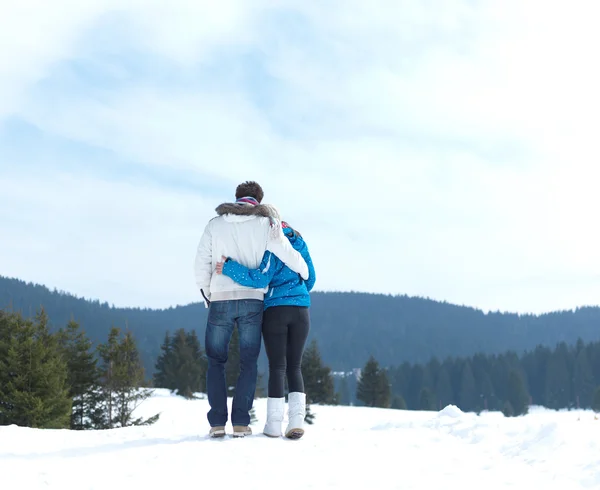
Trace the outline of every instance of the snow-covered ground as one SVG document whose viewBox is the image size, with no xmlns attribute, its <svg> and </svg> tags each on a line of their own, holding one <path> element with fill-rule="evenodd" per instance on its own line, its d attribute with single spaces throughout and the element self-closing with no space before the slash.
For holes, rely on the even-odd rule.
<svg viewBox="0 0 600 490">
<path fill-rule="evenodd" d="M 304 438 L 298 441 L 270 439 L 261 434 L 267 400 L 256 400 L 258 423 L 252 425 L 256 435 L 241 439 L 210 440 L 206 435 L 209 428 L 206 420 L 207 402 L 203 400 L 188 401 L 159 390 L 139 410 L 146 415 L 162 412 L 160 421 L 154 426 L 101 431 L 78 432 L 28 429 L 12 426 L 0 428 L 0 490 L 45 489 L 173 489 L 177 488 L 254 489 L 396 489 L 409 490 L 484 489 L 571 490 L 600 488 L 600 421 L 589 411 L 556 412 L 535 408 L 529 416 L 508 419 L 497 413 L 465 414 L 451 406 L 440 412 L 415 412 L 349 407 L 313 407 L 317 417 L 314 425 L 308 427 Z"/>
</svg>

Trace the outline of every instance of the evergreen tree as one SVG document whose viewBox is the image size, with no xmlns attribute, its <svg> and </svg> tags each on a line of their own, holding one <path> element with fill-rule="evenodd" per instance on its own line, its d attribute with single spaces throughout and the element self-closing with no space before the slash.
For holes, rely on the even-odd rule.
<svg viewBox="0 0 600 490">
<path fill-rule="evenodd" d="M 371 356 L 364 368 L 357 388 L 357 398 L 364 403 L 365 406 L 374 407 L 389 408 L 391 395 L 390 388 L 387 375 L 384 369 L 380 368 L 379 363 Z"/>
<path fill-rule="evenodd" d="M 391 407 L 392 409 L 405 410 L 407 409 L 406 403 L 403 397 L 401 396 L 394 396 L 392 402 Z"/>
<path fill-rule="evenodd" d="M 206 378 L 207 362 L 195 331 L 186 333 L 184 329 L 178 329 L 172 337 L 167 333 L 161 348 L 161 354 L 157 360 L 154 378 L 154 386 L 170 389 L 176 393 L 187 398 L 193 398 L 195 392 L 204 392 L 206 388 Z"/>
<path fill-rule="evenodd" d="M 132 333 L 128 332 L 123 336 L 118 328 L 114 327 L 110 331 L 108 341 L 98 348 L 100 354 L 104 396 L 104 415 L 99 428 L 125 427 L 135 425 L 150 425 L 158 420 L 158 414 L 148 419 L 134 418 L 134 411 L 142 402 L 151 396 L 151 390 L 144 388 L 144 371 Z"/>
<path fill-rule="evenodd" d="M 415 409 L 419 409 L 420 405 L 420 396 L 422 388 L 433 388 L 433 385 L 430 373 L 427 366 L 417 364 L 412 367 L 410 377 L 410 381 L 408 386 L 407 401 L 409 408 Z"/>
<path fill-rule="evenodd" d="M 486 371 L 482 375 L 481 380 L 479 386 L 480 400 L 478 404 L 479 411 L 484 410 L 492 410 L 496 408 L 493 405 L 495 399 L 494 390 L 490 375 Z"/>
<path fill-rule="evenodd" d="M 378 406 L 382 408 L 390 408 L 391 404 L 391 388 L 387 374 L 387 370 L 382 368 L 379 374 L 379 381 L 378 390 L 380 394 L 378 398 Z"/>
<path fill-rule="evenodd" d="M 573 384 L 574 397 L 578 402 L 579 407 L 584 408 L 588 408 L 591 406 L 595 385 L 595 381 L 593 375 L 591 365 L 588 356 L 587 350 L 583 347 L 579 347 L 577 356 L 574 367 Z"/>
<path fill-rule="evenodd" d="M 570 402 L 570 395 L 571 379 L 569 371 L 566 350 L 557 348 L 549 359 L 547 367 L 546 382 L 546 393 L 545 395 L 546 403 L 549 408 L 558 409 L 568 407 Z"/>
<path fill-rule="evenodd" d="M 597 413 L 600 413 L 600 386 L 598 387 L 597 387 L 594 393 L 592 405 L 592 409 Z"/>
<path fill-rule="evenodd" d="M 338 400 L 334 388 L 334 380 L 329 367 L 325 365 L 322 361 L 317 343 L 314 339 L 304 353 L 302 361 L 302 372 L 304 381 L 306 396 L 310 403 L 332 405 L 337 404 Z"/>
<path fill-rule="evenodd" d="M 539 346 L 533 351 L 525 354 L 521 360 L 521 366 L 526 374 L 531 396 L 534 404 L 541 405 L 545 404 L 545 396 L 546 374 L 547 364 L 551 351 L 545 347 Z"/>
<path fill-rule="evenodd" d="M 436 403 L 435 396 L 429 388 L 425 387 L 421 390 L 420 399 L 420 410 L 427 411 L 431 411 L 436 410 Z"/>
<path fill-rule="evenodd" d="M 517 416 L 527 414 L 529 405 L 530 397 L 526 389 L 523 377 L 520 372 L 514 369 L 510 373 L 509 377 L 508 394 L 508 400 L 513 410 L 513 414 Z"/>
<path fill-rule="evenodd" d="M 187 398 L 193 398 L 195 392 L 205 391 L 205 387 L 206 365 L 203 359 L 203 355 L 197 335 L 193 332 L 187 334 L 183 329 L 179 329 L 171 340 L 172 344 L 171 348 L 173 377 L 170 388 L 174 390 L 178 394 Z"/>
<path fill-rule="evenodd" d="M 161 353 L 158 358 L 155 367 L 155 371 L 153 377 L 153 383 L 155 387 L 161 388 L 174 389 L 175 382 L 174 381 L 174 358 L 172 349 L 170 332 L 167 331 L 162 345 L 161 346 Z"/>
<path fill-rule="evenodd" d="M 49 333 L 47 314 L 42 310 L 36 317 L 35 321 L 25 320 L 19 315 L 0 312 L 0 425 L 16 425 L 37 428 L 69 428 L 71 412 L 71 403 L 67 381 L 67 366 L 61 354 L 56 337 Z"/>
<path fill-rule="evenodd" d="M 392 393 L 402 396 L 405 400 L 408 395 L 409 382 L 411 377 L 411 372 L 412 368 L 409 362 L 404 362 L 402 365 L 395 368 L 391 368 L 389 372 L 390 376 L 390 380 L 392 385 Z"/>
<path fill-rule="evenodd" d="M 514 411 L 511 403 L 508 400 L 504 402 L 502 413 L 503 413 L 505 417 L 513 417 L 514 415 Z"/>
<path fill-rule="evenodd" d="M 454 403 L 454 398 L 450 376 L 448 370 L 447 363 L 444 363 L 439 370 L 436 382 L 435 391 L 437 397 L 442 408 L 446 406 Z"/>
<path fill-rule="evenodd" d="M 465 412 L 474 411 L 476 408 L 478 396 L 476 390 L 476 385 L 470 362 L 465 362 L 463 367 L 461 385 L 459 395 L 459 402 L 461 410 Z"/>
<path fill-rule="evenodd" d="M 206 377 L 208 366 L 208 362 L 199 340 L 195 329 L 187 333 L 187 344 L 191 350 L 192 356 L 190 363 L 192 363 L 191 370 L 193 373 L 191 387 L 194 391 L 205 393 L 206 391 Z M 259 374 L 257 378 L 257 391 L 263 377 Z"/>
<path fill-rule="evenodd" d="M 92 350 L 92 343 L 78 323 L 72 320 L 66 328 L 58 331 L 57 337 L 63 357 L 67 363 L 69 394 L 72 400 L 72 411 L 70 425 L 71 430 L 81 430 L 93 428 L 93 421 L 101 407 L 101 397 L 99 389 L 100 382 L 96 356 Z"/>
</svg>

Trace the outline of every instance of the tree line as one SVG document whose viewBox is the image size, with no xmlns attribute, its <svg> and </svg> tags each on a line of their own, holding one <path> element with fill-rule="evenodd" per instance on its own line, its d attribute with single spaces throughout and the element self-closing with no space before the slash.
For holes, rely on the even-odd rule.
<svg viewBox="0 0 600 490">
<path fill-rule="evenodd" d="M 600 342 L 585 343 L 580 339 L 573 347 L 561 342 L 553 349 L 541 346 L 520 356 L 512 351 L 499 355 L 478 354 L 471 357 L 449 358 L 441 362 L 434 357 L 428 364 L 412 364 L 407 362 L 395 367 L 383 368 L 372 356 L 362 371 L 357 391 L 358 400 L 368 406 L 417 410 L 438 410 L 450 404 L 457 405 L 462 411 L 479 412 L 486 410 L 502 411 L 507 415 L 524 415 L 531 404 L 543 406 L 553 409 L 591 408 L 600 412 Z"/>
<path fill-rule="evenodd" d="M 77 323 L 73 321 L 53 334 L 48 327 L 48 315 L 42 310 L 32 319 L 27 319 L 18 314 L 0 310 L 0 425 L 16 425 L 37 428 L 106 429 L 136 425 L 148 425 L 158 420 L 159 414 L 147 419 L 133 417 L 135 410 L 152 392 L 145 387 L 143 367 L 133 335 L 114 326 L 109 332 L 108 339 L 94 350 L 92 343 Z"/>
<path fill-rule="evenodd" d="M 147 419 L 134 417 L 135 409 L 153 393 L 150 387 L 165 388 L 186 398 L 193 398 L 206 391 L 207 360 L 196 332 L 182 329 L 165 333 L 160 354 L 156 360 L 151 381 L 147 381 L 134 336 L 131 332 L 112 327 L 106 340 L 96 347 L 77 322 L 71 321 L 63 328 L 51 333 L 47 314 L 42 310 L 31 320 L 18 314 L 0 310 L 0 425 L 12 424 L 42 428 L 103 429 L 155 423 L 159 414 Z M 372 356 L 361 371 L 352 396 L 348 379 L 343 378 L 337 389 L 331 368 L 323 362 L 317 341 L 313 340 L 306 349 L 302 362 L 308 405 L 307 422 L 312 423 L 316 417 L 309 408 L 311 404 L 353 404 L 353 400 L 364 406 L 416 410 L 437 410 L 452 403 L 465 411 L 502 410 L 507 416 L 525 414 L 531 404 L 555 408 L 591 408 L 600 412 L 600 342 L 584 343 L 581 339 L 572 347 L 563 342 L 552 349 L 541 346 L 520 356 L 511 351 L 498 355 L 478 354 L 470 357 L 448 358 L 443 361 L 433 358 L 426 364 L 406 362 L 398 366 L 384 367 Z M 225 370 L 229 396 L 233 396 L 240 366 L 238 331 L 234 329 Z M 263 376 L 259 376 L 256 397 L 264 397 Z"/>
<path fill-rule="evenodd" d="M 444 359 L 450 356 L 460 357 L 471 356 L 479 352 L 486 354 L 501 354 L 511 350 L 519 352 L 535 349 L 538 344 L 553 348 L 561 340 L 573 346 L 580 337 L 586 342 L 600 341 L 600 307 L 579 308 L 573 311 L 562 311 L 539 315 L 523 315 L 495 312 L 486 313 L 476 309 L 423 298 L 359 293 L 315 293 L 311 295 L 311 330 L 309 340 L 317 340 L 323 357 L 331 368 L 337 371 L 347 371 L 364 365 L 371 354 L 384 366 L 395 366 L 404 362 L 427 364 L 432 357 Z M 26 317 L 34 316 L 39 305 L 43 305 L 52 321 L 51 330 L 67 324 L 72 317 L 85 327 L 87 334 L 94 343 L 105 342 L 111 325 L 125 325 L 133 333 L 148 376 L 152 376 L 166 330 L 182 328 L 186 331 L 196 331 L 200 339 L 204 338 L 207 310 L 202 303 L 197 303 L 165 309 L 117 308 L 104 302 L 88 300 L 41 286 L 0 276 L 0 307 L 22 312 Z M 268 366 L 264 350 L 259 359 L 259 369 L 264 372 Z M 355 394 L 355 386 L 351 384 L 351 399 Z M 369 335 L 365 336 L 365 325 L 369 325 Z"/>
</svg>

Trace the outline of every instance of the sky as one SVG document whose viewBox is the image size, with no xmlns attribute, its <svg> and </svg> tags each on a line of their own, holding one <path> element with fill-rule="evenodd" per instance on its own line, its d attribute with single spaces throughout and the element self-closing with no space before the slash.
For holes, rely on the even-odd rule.
<svg viewBox="0 0 600 490">
<path fill-rule="evenodd" d="M 574 0 L 570 2 L 465 0 L 427 1 L 392 0 L 308 2 L 297 0 L 170 0 L 86 0 L 23 0 L 0 5 L 0 274 L 117 305 L 162 308 L 201 300 L 192 269 L 198 241 L 217 204 L 232 200 L 238 183 L 255 179 L 265 188 L 265 198 L 305 237 L 317 270 L 317 290 L 368 292 L 426 297 L 490 311 L 538 313 L 600 304 L 599 150 L 600 68 L 597 62 L 599 4 L 592 0 Z"/>
</svg>

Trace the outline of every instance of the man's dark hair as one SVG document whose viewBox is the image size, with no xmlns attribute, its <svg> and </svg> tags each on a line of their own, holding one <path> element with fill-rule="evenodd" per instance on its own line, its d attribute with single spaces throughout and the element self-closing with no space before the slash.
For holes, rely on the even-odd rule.
<svg viewBox="0 0 600 490">
<path fill-rule="evenodd" d="M 247 181 L 237 186 L 235 195 L 236 199 L 247 197 L 251 197 L 255 199 L 260 203 L 264 197 L 264 193 L 261 187 L 257 182 L 251 181 Z"/>
</svg>

